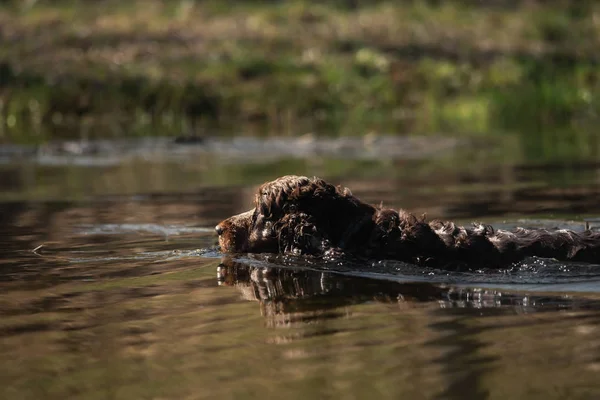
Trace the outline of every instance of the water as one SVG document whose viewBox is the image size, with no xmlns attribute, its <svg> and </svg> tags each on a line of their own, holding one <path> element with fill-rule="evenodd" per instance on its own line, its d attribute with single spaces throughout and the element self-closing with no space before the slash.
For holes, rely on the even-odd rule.
<svg viewBox="0 0 600 400">
<path fill-rule="evenodd" d="M 600 268 L 533 258 L 501 271 L 439 271 L 397 262 L 324 262 L 313 259 L 267 255 L 226 256 L 218 252 L 212 227 L 223 218 L 249 208 L 255 184 L 289 172 L 316 174 L 350 187 L 354 193 L 367 201 L 462 221 L 483 220 L 504 227 L 518 225 L 581 229 L 598 226 L 599 167 L 596 163 L 560 164 L 494 163 L 483 153 L 481 163 L 461 164 L 460 142 L 446 148 L 447 159 L 414 150 L 412 159 L 385 142 L 386 158 L 370 159 L 361 151 L 337 153 L 332 149 L 365 145 L 352 142 L 328 143 L 329 154 L 292 160 L 288 152 L 276 158 L 278 142 L 261 145 L 270 156 L 262 158 L 259 141 L 250 146 L 256 154 L 235 155 L 236 147 L 207 151 L 203 146 L 160 149 L 148 156 L 140 149 L 104 164 L 102 146 L 90 154 L 64 154 L 64 147 L 13 153 L 0 164 L 0 249 L 0 399 L 237 398 L 600 398 Z"/>
</svg>

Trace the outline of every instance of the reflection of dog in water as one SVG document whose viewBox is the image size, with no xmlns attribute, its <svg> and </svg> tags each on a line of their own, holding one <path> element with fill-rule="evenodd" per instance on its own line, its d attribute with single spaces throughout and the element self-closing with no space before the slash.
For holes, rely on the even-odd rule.
<svg viewBox="0 0 600 400">
<path fill-rule="evenodd" d="M 503 292 L 476 288 L 459 288 L 425 282 L 403 282 L 346 275 L 321 271 L 249 266 L 235 261 L 225 256 L 218 268 L 218 279 L 220 285 L 237 287 L 245 300 L 260 302 L 261 312 L 270 326 L 288 326 L 292 324 L 339 318 L 347 315 L 345 307 L 369 302 L 383 303 L 405 308 L 429 306 L 433 309 L 448 308 L 459 308 L 494 309 L 491 315 L 547 311 L 600 309 L 600 302 L 584 298 Z"/>
<path fill-rule="evenodd" d="M 309 254 L 330 257 L 346 254 L 361 257 L 380 259 L 393 259 L 435 267 L 458 267 L 499 268 L 531 256 L 588 262 L 600 262 L 600 233 L 589 231 L 578 233 L 567 230 L 526 229 L 520 228 L 511 231 L 495 230 L 490 225 L 476 224 L 470 227 L 462 227 L 449 222 L 435 220 L 428 222 L 407 212 L 374 207 L 361 201 L 346 188 L 335 187 L 321 179 L 296 176 L 284 176 L 274 181 L 263 184 L 256 195 L 254 209 L 225 220 L 216 227 L 222 252 L 233 252 Z"/>
<path fill-rule="evenodd" d="M 474 306 L 478 308 L 485 307 L 496 307 L 500 305 L 500 295 L 494 291 L 472 290 L 458 290 L 425 282 L 406 283 L 352 276 L 320 271 L 254 267 L 235 262 L 228 258 L 224 258 L 218 269 L 218 277 L 220 285 L 233 286 L 239 289 L 244 299 L 260 302 L 262 313 L 273 326 L 287 325 L 291 323 L 337 318 L 343 315 L 342 307 L 374 301 L 408 307 L 416 303 L 430 303 L 434 307 Z"/>
</svg>

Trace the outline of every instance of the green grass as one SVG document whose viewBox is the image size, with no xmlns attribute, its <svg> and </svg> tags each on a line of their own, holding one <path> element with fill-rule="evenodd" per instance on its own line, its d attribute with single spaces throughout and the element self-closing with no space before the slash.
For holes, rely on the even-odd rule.
<svg viewBox="0 0 600 400">
<path fill-rule="evenodd" d="M 549 129 L 577 132 L 595 126 L 600 109 L 597 49 L 600 45 L 599 6 L 594 2 L 522 2 L 497 8 L 471 2 L 301 1 L 280 2 L 202 1 L 42 1 L 0 3 L 0 142 L 41 142 L 54 138 L 107 137 L 156 134 L 174 135 L 199 131 L 237 132 L 255 127 L 268 134 L 363 134 L 367 132 L 477 134 L 544 132 Z"/>
</svg>

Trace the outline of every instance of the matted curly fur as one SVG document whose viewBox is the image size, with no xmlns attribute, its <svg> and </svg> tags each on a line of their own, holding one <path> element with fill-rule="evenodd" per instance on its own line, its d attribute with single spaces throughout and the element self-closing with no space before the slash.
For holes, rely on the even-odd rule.
<svg viewBox="0 0 600 400">
<path fill-rule="evenodd" d="M 531 256 L 596 263 L 600 262 L 600 233 L 587 230 L 579 233 L 568 230 L 527 229 L 519 228 L 511 231 L 495 230 L 490 225 L 474 224 L 470 227 L 463 227 L 450 222 L 435 220 L 428 222 L 405 211 L 379 208 L 363 203 L 346 188 L 336 187 L 319 178 L 311 178 L 299 176 L 284 176 L 261 186 L 256 196 L 254 209 L 224 220 L 216 227 L 222 251 L 230 253 L 279 253 L 308 254 L 320 256 L 348 255 L 373 259 L 394 259 L 422 265 L 441 267 L 459 266 L 490 268 L 502 267 Z"/>
</svg>

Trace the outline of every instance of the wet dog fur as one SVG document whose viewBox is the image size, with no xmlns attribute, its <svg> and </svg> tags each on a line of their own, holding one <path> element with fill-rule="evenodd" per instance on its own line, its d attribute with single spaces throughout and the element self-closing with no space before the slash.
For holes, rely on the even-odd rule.
<svg viewBox="0 0 600 400">
<path fill-rule="evenodd" d="M 326 257 L 351 256 L 369 259 L 391 259 L 440 268 L 447 267 L 502 268 L 531 256 L 561 260 L 600 263 L 600 232 L 584 231 L 533 229 L 496 230 L 489 225 L 475 223 L 467 228 L 447 221 L 433 220 L 428 222 L 405 211 L 371 206 L 354 197 L 349 189 L 335 186 L 321 179 L 298 176 L 284 176 L 260 186 L 255 198 L 255 207 L 249 211 L 229 218 L 216 225 L 221 251 L 228 253 L 270 253 L 303 254 Z"/>
</svg>

